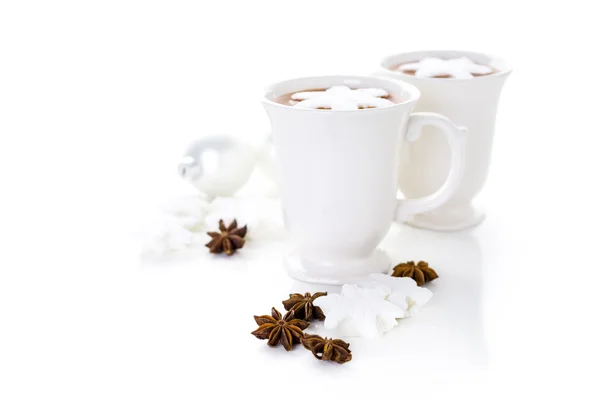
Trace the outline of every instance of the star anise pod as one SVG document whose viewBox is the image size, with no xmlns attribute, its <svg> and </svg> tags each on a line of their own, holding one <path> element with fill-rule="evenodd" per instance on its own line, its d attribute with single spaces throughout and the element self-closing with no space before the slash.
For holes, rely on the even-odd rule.
<svg viewBox="0 0 600 400">
<path fill-rule="evenodd" d="M 406 263 L 401 263 L 394 267 L 392 274 L 392 276 L 397 277 L 409 277 L 416 281 L 418 286 L 421 286 L 425 283 L 433 280 L 439 277 L 433 269 L 429 267 L 428 263 L 423 261 L 419 261 L 416 265 L 414 261 L 410 261 Z"/>
<path fill-rule="evenodd" d="M 220 232 L 210 232 L 206 233 L 213 239 L 205 246 L 209 248 L 211 253 L 221 253 L 223 252 L 229 256 L 235 253 L 237 249 L 242 248 L 245 243 L 244 237 L 245 237 L 247 230 L 247 226 L 239 228 L 237 226 L 237 222 L 235 219 L 227 228 L 222 220 L 219 220 L 219 228 Z"/>
<path fill-rule="evenodd" d="M 268 339 L 267 344 L 271 347 L 276 347 L 280 342 L 287 351 L 292 350 L 293 343 L 299 343 L 304 336 L 303 330 L 307 328 L 311 323 L 300 319 L 294 319 L 294 311 L 290 311 L 282 317 L 282 314 L 273 307 L 271 316 L 267 315 L 259 316 L 254 316 L 255 321 L 259 326 L 255 331 L 251 332 L 254 336 L 260 339 Z"/>
<path fill-rule="evenodd" d="M 351 361 L 352 357 L 351 351 L 348 343 L 340 339 L 324 338 L 318 335 L 305 335 L 301 342 L 306 349 L 310 350 L 317 359 L 325 361 L 333 361 L 342 364 L 346 362 Z"/>
<path fill-rule="evenodd" d="M 293 310 L 296 317 L 310 322 L 313 319 L 324 320 L 325 316 L 321 308 L 317 306 L 313 305 L 313 301 L 319 297 L 328 295 L 326 292 L 317 292 L 313 295 L 306 293 L 303 295 L 299 293 L 289 295 L 290 299 L 281 302 L 286 310 Z"/>
</svg>

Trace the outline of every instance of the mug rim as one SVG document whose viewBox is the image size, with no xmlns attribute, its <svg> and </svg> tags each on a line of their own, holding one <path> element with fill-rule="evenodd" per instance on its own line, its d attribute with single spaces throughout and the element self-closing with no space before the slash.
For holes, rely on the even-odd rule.
<svg viewBox="0 0 600 400">
<path fill-rule="evenodd" d="M 313 112 L 321 114 L 328 113 L 364 113 L 382 112 L 385 110 L 391 110 L 406 106 L 417 102 L 420 97 L 420 90 L 415 86 L 409 83 L 400 81 L 386 77 L 381 77 L 361 75 L 314 75 L 278 81 L 265 87 L 262 97 L 262 103 L 266 105 L 284 108 L 301 112 Z M 287 84 L 297 84 L 302 87 L 301 82 L 314 80 L 337 81 L 342 83 L 331 83 L 330 86 L 347 84 L 350 88 L 374 87 L 367 82 L 380 82 L 384 86 L 393 86 L 399 88 L 400 93 L 406 93 L 411 96 L 408 100 L 383 107 L 359 109 L 353 110 L 340 110 L 303 108 L 299 108 L 279 103 L 268 97 L 275 93 L 277 87 Z M 291 90 L 280 95 L 309 89 L 314 89 L 314 85 L 307 84 L 304 89 Z M 358 85 L 351 85 L 352 81 L 364 82 L 368 84 L 362 86 Z"/>
<path fill-rule="evenodd" d="M 395 76 L 400 76 L 404 79 L 412 79 L 416 81 L 433 80 L 448 82 L 454 82 L 459 81 L 461 82 L 474 80 L 474 78 L 478 81 L 485 79 L 493 79 L 497 77 L 504 77 L 508 75 L 512 72 L 512 67 L 507 64 L 503 58 L 497 57 L 487 53 L 459 50 L 419 50 L 397 53 L 384 57 L 380 62 L 380 67 L 384 69 Z M 449 56 L 454 57 L 482 58 L 489 59 L 485 63 L 492 66 L 497 66 L 498 71 L 491 74 L 480 76 L 472 78 L 458 78 L 452 77 L 446 78 L 422 77 L 406 74 L 402 72 L 390 69 L 390 66 L 399 62 L 391 61 L 399 58 L 408 56 L 414 56 L 412 61 L 418 58 L 431 57 L 440 57 Z"/>
</svg>

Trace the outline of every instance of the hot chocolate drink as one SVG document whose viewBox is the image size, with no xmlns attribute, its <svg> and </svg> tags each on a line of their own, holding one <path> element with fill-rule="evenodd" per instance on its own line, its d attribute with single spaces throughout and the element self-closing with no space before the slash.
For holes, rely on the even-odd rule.
<svg viewBox="0 0 600 400">
<path fill-rule="evenodd" d="M 487 176 L 491 158 L 497 109 L 503 85 L 512 70 L 503 60 L 490 54 L 450 50 L 433 50 L 394 54 L 382 59 L 376 75 L 412 84 L 421 91 L 421 97 L 416 107 L 416 111 L 430 111 L 442 114 L 468 129 L 464 158 L 465 166 L 458 188 L 448 199 L 446 203 L 433 212 L 425 212 L 417 215 L 408 223 L 422 228 L 444 231 L 458 230 L 474 226 L 483 221 L 484 215 L 472 202 L 484 186 Z M 407 143 L 406 151 L 410 156 L 400 170 L 399 179 L 399 190 L 408 199 L 427 195 L 440 188 L 443 180 L 449 175 L 448 162 L 449 155 L 446 140 L 436 127 L 423 129 L 421 140 Z"/>
<path fill-rule="evenodd" d="M 478 64 L 466 57 L 444 59 L 433 57 L 427 57 L 415 62 L 407 62 L 396 65 L 389 69 L 418 77 L 437 78 L 471 78 L 489 75 L 498 71 L 487 65 Z"/>
<path fill-rule="evenodd" d="M 411 114 L 421 94 L 415 86 L 394 80 L 363 76 L 314 76 L 278 82 L 267 87 L 262 101 L 270 120 L 278 167 L 282 201 L 286 225 L 298 247 L 286 260 L 285 265 L 291 276 L 303 281 L 337 285 L 355 282 L 372 273 L 388 271 L 391 261 L 377 246 L 386 235 L 393 220 L 400 221 L 441 206 L 456 189 L 462 175 L 465 131 L 440 115 L 428 112 Z M 408 201 L 397 198 L 398 168 L 408 161 L 409 155 L 402 149 L 411 141 L 416 141 L 422 128 L 430 125 L 441 129 L 452 155 L 444 160 L 451 169 L 440 190 L 434 195 Z"/>
<path fill-rule="evenodd" d="M 383 89 L 377 88 L 364 88 L 352 89 L 347 86 L 333 86 L 328 88 L 309 89 L 282 95 L 274 99 L 277 103 L 294 107 L 299 108 L 326 110 L 356 110 L 385 107 L 404 102 L 409 96 L 400 94 L 392 94 Z"/>
</svg>

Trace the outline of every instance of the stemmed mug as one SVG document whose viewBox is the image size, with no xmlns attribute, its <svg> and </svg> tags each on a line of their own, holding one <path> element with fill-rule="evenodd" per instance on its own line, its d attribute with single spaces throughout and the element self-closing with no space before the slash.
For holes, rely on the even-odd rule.
<svg viewBox="0 0 600 400">
<path fill-rule="evenodd" d="M 441 207 L 417 215 L 408 223 L 418 227 L 442 231 L 452 231 L 468 228 L 479 224 L 484 218 L 484 213 L 473 205 L 473 200 L 483 187 L 487 178 L 491 158 L 496 116 L 500 95 L 506 79 L 511 73 L 510 67 L 501 59 L 487 54 L 459 51 L 421 51 L 393 55 L 383 59 L 375 75 L 402 81 L 416 86 L 421 93 L 421 98 L 416 106 L 416 111 L 426 110 L 443 114 L 459 125 L 467 127 L 469 134 L 466 145 L 464 174 L 458 189 Z M 446 143 L 446 135 L 435 126 L 424 127 L 421 140 L 409 143 L 403 149 L 402 163 L 400 167 L 399 188 L 406 198 L 418 198 L 435 192 L 443 185 L 451 169 L 453 151 Z M 403 73 L 394 69 L 397 65 L 416 61 L 428 57 L 435 57 L 445 59 L 466 57 L 478 64 L 489 66 L 494 69 L 494 73 L 473 78 L 432 78 L 415 76 Z"/>
<path fill-rule="evenodd" d="M 376 249 L 389 230 L 392 221 L 405 222 L 416 215 L 432 211 L 447 202 L 459 188 L 463 178 L 466 137 L 466 129 L 458 127 L 443 115 L 427 112 L 412 113 L 421 93 L 416 87 L 405 82 L 377 77 L 349 76 L 316 76 L 283 81 L 268 87 L 262 101 L 270 119 L 277 163 L 281 179 L 282 201 L 285 223 L 298 247 L 286 260 L 285 264 L 289 274 L 296 279 L 317 283 L 342 284 L 373 272 L 386 272 L 392 262 L 385 253 Z M 444 134 L 450 149 L 449 168 L 445 181 L 437 190 L 419 198 L 397 199 L 398 184 L 403 164 L 403 149 L 407 143 L 418 142 L 422 128 L 430 125 Z M 305 90 L 330 87 L 343 84 L 352 88 L 380 88 L 405 101 L 385 107 L 355 110 L 328 110 L 297 108 L 275 102 L 279 96 Z"/>
</svg>

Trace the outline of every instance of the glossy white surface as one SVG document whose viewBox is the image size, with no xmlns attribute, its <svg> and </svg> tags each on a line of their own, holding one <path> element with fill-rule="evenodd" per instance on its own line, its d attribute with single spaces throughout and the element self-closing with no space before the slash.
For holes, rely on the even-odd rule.
<svg viewBox="0 0 600 400">
<path fill-rule="evenodd" d="M 598 254 L 600 143 L 596 119 L 600 73 L 572 73 L 556 64 L 577 59 L 581 65 L 600 65 L 593 38 L 600 36 L 594 4 L 588 1 L 497 3 L 463 0 L 425 2 L 310 0 L 294 3 L 267 0 L 256 2 L 223 0 L 218 2 L 109 0 L 99 1 L 0 1 L 0 182 L 0 399 L 5 400 L 191 400 L 219 398 L 353 399 L 598 399 Z M 140 264 L 132 234 L 166 195 L 195 190 L 177 177 L 176 168 L 184 146 L 203 132 L 229 131 L 261 144 L 270 125 L 258 98 L 267 83 L 288 77 L 322 73 L 370 74 L 382 56 L 418 48 L 472 48 L 505 56 L 515 68 L 503 91 L 498 113 L 493 155 L 486 186 L 475 201 L 486 208 L 487 219 L 470 232 L 443 234 L 395 225 L 382 244 L 394 257 L 429 258 L 442 276 L 432 288 L 434 296 L 421 314 L 377 341 L 351 341 L 354 359 L 342 366 L 319 363 L 308 352 L 272 350 L 249 334 L 254 327 L 253 314 L 265 312 L 291 290 L 303 290 L 282 271 L 280 259 L 292 249 L 284 236 L 274 235 L 267 246 L 248 245 L 237 259 L 210 258 L 204 250 L 170 264 Z M 480 369 L 484 345 L 488 367 Z M 227 345 L 214 339 L 217 330 Z M 356 20 L 361 29 L 348 28 Z"/>
<path fill-rule="evenodd" d="M 459 187 L 463 173 L 466 130 L 457 127 L 445 117 L 432 113 L 411 113 L 420 94 L 414 86 L 396 81 L 372 77 L 350 76 L 317 76 L 279 82 L 268 87 L 263 102 L 270 119 L 277 163 L 280 169 L 283 207 L 286 225 L 298 247 L 297 251 L 287 259 L 286 265 L 291 277 L 308 282 L 335 284 L 348 283 L 372 273 L 386 271 L 392 262 L 383 251 L 374 251 L 388 231 L 393 220 L 406 221 L 416 214 L 432 210 L 445 203 Z M 452 151 L 451 170 L 444 184 L 435 192 L 417 199 L 397 200 L 397 185 L 404 142 L 418 141 L 421 130 L 427 126 L 434 126 L 444 132 Z M 379 108 L 360 110 L 323 110 L 294 107 L 273 102 L 279 96 L 313 88 L 327 88 L 348 84 L 353 88 L 381 88 L 403 102 Z"/>
<path fill-rule="evenodd" d="M 491 157 L 497 110 L 501 91 L 505 81 L 512 70 L 503 61 L 494 57 L 479 53 L 455 51 L 419 51 L 394 55 L 385 58 L 376 74 L 410 83 L 421 91 L 421 97 L 416 107 L 416 111 L 431 111 L 445 115 L 456 123 L 469 129 L 466 149 L 464 174 L 459 188 L 442 207 L 416 216 L 410 223 L 423 228 L 445 231 L 459 230 L 476 225 L 482 221 L 485 215 L 475 209 L 471 201 L 482 189 L 486 180 Z M 423 129 L 421 140 L 404 147 L 404 162 L 400 169 L 399 188 L 407 198 L 418 198 L 435 192 L 443 183 L 451 170 L 452 162 L 452 149 L 448 146 L 446 137 L 436 126 Z M 494 67 L 498 71 L 491 75 L 467 79 L 445 78 L 430 78 L 414 76 L 389 69 L 399 64 L 419 60 L 428 57 L 452 58 L 467 57 L 477 63 Z"/>
</svg>

